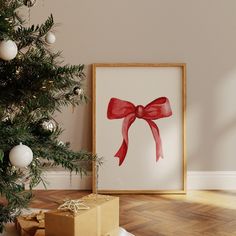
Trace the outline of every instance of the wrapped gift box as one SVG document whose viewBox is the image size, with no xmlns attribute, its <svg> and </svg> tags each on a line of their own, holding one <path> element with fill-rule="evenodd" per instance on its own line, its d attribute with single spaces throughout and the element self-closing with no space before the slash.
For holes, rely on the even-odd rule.
<svg viewBox="0 0 236 236">
<path fill-rule="evenodd" d="M 108 236 L 110 231 L 110 236 L 118 236 L 119 220 L 119 198 L 111 196 L 90 194 L 91 195 L 86 196 L 81 199 L 85 205 L 90 208 L 86 210 L 81 210 L 74 214 L 68 211 L 58 211 L 60 210 L 45 212 L 45 235 L 48 236 Z"/>
<path fill-rule="evenodd" d="M 70 212 L 54 211 L 50 211 L 46 213 L 45 224 L 45 235 L 50 236 L 80 236 L 84 235 L 89 236 L 97 236 L 96 231 L 97 233 L 97 218 L 96 220 L 97 212 L 96 207 L 94 207 L 89 210 L 84 210 L 80 212 L 75 216 Z"/>
<path fill-rule="evenodd" d="M 39 213 L 27 215 L 17 217 L 16 220 L 15 224 L 17 231 L 20 236 L 35 236 L 36 233 L 38 229 L 43 229 L 45 228 L 44 219 L 44 214 L 43 212 L 39 212 Z"/>
<path fill-rule="evenodd" d="M 119 230 L 119 199 L 118 197 L 103 195 L 102 195 L 91 194 L 80 199 L 83 200 L 87 203 L 91 204 L 95 203 L 97 207 L 97 211 L 99 223 L 99 228 L 100 234 L 97 235 L 101 236 L 105 235 L 109 232 L 113 232 L 113 235 L 116 236 L 115 232 L 118 228 Z"/>
<path fill-rule="evenodd" d="M 45 236 L 45 229 L 38 229 L 35 234 L 34 236 Z"/>
<path fill-rule="evenodd" d="M 115 228 L 117 229 L 114 229 L 111 231 L 107 233 L 101 235 L 104 236 L 117 236 L 121 235 L 120 232 L 120 228 Z M 123 235 L 121 236 L 126 236 L 124 235 Z"/>
</svg>

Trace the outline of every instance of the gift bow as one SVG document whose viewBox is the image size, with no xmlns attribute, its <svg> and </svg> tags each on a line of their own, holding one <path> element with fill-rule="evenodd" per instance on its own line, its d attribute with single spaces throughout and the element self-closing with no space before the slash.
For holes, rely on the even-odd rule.
<svg viewBox="0 0 236 236">
<path fill-rule="evenodd" d="M 68 200 L 66 201 L 58 207 L 58 210 L 68 210 L 75 214 L 76 214 L 81 210 L 87 210 L 91 208 L 85 204 L 83 200 L 77 199 L 79 200 Z"/>
<path fill-rule="evenodd" d="M 123 140 L 122 144 L 117 152 L 114 156 L 119 158 L 119 167 L 123 162 L 127 153 L 128 147 L 128 130 L 137 117 L 138 118 L 146 120 L 150 127 L 155 141 L 156 147 L 156 161 L 158 161 L 160 157 L 163 157 L 162 147 L 161 140 L 158 127 L 153 121 L 153 120 L 171 116 L 172 112 L 168 98 L 164 97 L 160 97 L 145 106 L 145 107 L 141 105 L 135 106 L 133 103 L 115 98 L 111 98 L 111 99 L 108 105 L 107 116 L 108 119 L 119 119 L 124 118 L 122 128 L 122 132 Z"/>
</svg>

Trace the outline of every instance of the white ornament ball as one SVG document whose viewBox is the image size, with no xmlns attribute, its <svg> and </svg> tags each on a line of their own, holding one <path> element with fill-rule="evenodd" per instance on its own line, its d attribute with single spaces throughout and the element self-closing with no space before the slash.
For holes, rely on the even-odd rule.
<svg viewBox="0 0 236 236">
<path fill-rule="evenodd" d="M 33 158 L 33 153 L 31 149 L 27 146 L 20 143 L 20 145 L 18 145 L 12 148 L 9 154 L 9 158 L 12 165 L 18 167 L 23 168 L 21 167 L 26 167 L 32 162 Z"/>
<path fill-rule="evenodd" d="M 15 42 L 11 40 L 6 40 L 8 41 L 1 41 L 0 44 L 0 58 L 7 61 L 11 60 L 15 58 L 18 52 L 18 50 L 17 46 Z"/>
<path fill-rule="evenodd" d="M 49 44 L 51 44 L 55 43 L 56 39 L 56 37 L 52 32 L 48 32 L 45 37 L 45 41 Z"/>
</svg>

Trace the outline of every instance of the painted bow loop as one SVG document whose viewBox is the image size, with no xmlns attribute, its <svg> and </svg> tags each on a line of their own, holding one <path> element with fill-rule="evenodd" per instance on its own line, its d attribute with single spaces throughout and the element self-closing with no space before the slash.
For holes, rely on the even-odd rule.
<svg viewBox="0 0 236 236">
<path fill-rule="evenodd" d="M 119 119 L 124 118 L 122 126 L 122 132 L 123 140 L 122 144 L 117 152 L 114 156 L 119 158 L 119 164 L 120 166 L 123 162 L 127 153 L 128 147 L 128 130 L 137 117 L 138 118 L 146 120 L 149 125 L 153 135 L 155 141 L 156 147 L 156 161 L 158 161 L 160 157 L 163 157 L 162 147 L 161 140 L 158 127 L 153 121 L 154 120 L 171 116 L 172 112 L 168 98 L 164 97 L 160 97 L 145 106 L 145 107 L 141 105 L 135 106 L 133 103 L 115 98 L 111 98 L 111 99 L 108 105 L 107 115 L 108 119 Z"/>
</svg>

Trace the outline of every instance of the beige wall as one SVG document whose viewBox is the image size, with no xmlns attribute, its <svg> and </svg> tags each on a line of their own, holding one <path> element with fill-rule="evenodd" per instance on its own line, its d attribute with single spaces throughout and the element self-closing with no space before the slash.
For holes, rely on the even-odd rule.
<svg viewBox="0 0 236 236">
<path fill-rule="evenodd" d="M 208 170 L 236 170 L 236 25 L 236 0 L 115 0 L 66 0 L 43 0 L 38 0 L 37 6 L 31 10 L 32 22 L 40 23 L 48 14 L 53 13 L 56 22 L 61 23 L 56 29 L 57 42 L 52 46 L 62 51 L 66 62 L 74 64 L 83 63 L 87 65 L 97 62 L 187 62 L 187 147 L 188 169 L 201 171 Z M 73 115 L 70 108 L 65 110 L 57 119 L 63 124 L 65 130 L 62 140 L 70 140 L 74 149 L 91 148 L 91 114 L 90 105 L 77 109 Z M 90 87 L 91 76 L 88 72 L 88 89 L 91 94 Z"/>
</svg>

